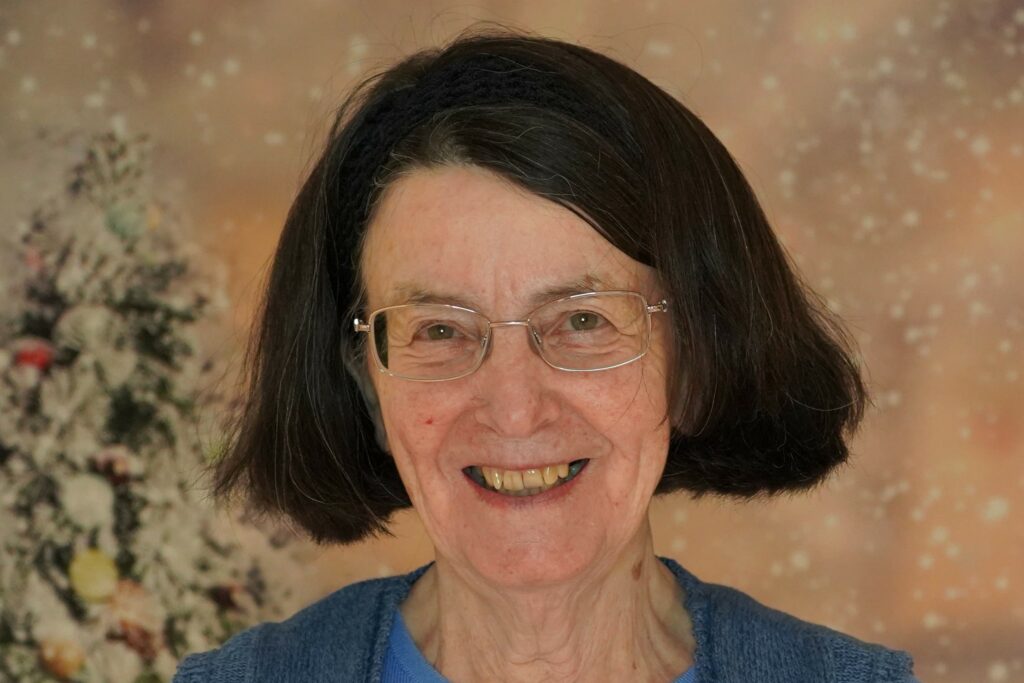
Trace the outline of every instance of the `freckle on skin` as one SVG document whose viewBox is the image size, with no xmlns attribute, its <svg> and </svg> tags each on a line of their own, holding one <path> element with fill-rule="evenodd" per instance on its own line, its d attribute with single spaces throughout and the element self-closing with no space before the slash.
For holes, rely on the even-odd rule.
<svg viewBox="0 0 1024 683">
<path fill-rule="evenodd" d="M 425 420 L 425 424 L 428 425 L 432 425 L 434 421 L 433 417 L 429 417 Z"/>
</svg>

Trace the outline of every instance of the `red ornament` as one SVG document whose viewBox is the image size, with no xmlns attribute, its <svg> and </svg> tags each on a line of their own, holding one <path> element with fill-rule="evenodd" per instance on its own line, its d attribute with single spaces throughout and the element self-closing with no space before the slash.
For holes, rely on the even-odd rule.
<svg viewBox="0 0 1024 683">
<path fill-rule="evenodd" d="M 118 582 L 115 591 L 108 604 L 109 614 L 112 623 L 117 625 L 106 636 L 111 640 L 122 640 L 145 661 L 152 662 L 164 644 L 160 628 L 162 623 L 155 600 L 142 585 L 131 579 L 123 579 Z"/>
<path fill-rule="evenodd" d="M 24 339 L 16 342 L 15 349 L 15 364 L 19 366 L 32 366 L 37 368 L 41 371 L 45 371 L 52 362 L 54 354 L 53 346 L 44 340 L 38 339 Z"/>
<path fill-rule="evenodd" d="M 136 474 L 136 462 L 132 453 L 123 445 L 111 445 L 94 454 L 91 458 L 91 463 L 94 470 L 103 476 L 114 486 L 126 483 Z"/>
<path fill-rule="evenodd" d="M 146 662 L 153 662 L 161 645 L 160 637 L 137 624 L 123 620 L 119 624 L 121 631 L 120 638 Z"/>
</svg>

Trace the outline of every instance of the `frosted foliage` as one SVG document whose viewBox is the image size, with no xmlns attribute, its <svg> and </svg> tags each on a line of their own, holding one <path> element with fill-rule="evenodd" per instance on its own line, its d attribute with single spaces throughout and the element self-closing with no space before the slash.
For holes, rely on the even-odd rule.
<svg viewBox="0 0 1024 683">
<path fill-rule="evenodd" d="M 204 317 L 215 319 L 207 305 L 218 284 L 201 266 L 202 259 L 179 246 L 181 225 L 162 213 L 144 183 L 146 139 L 104 134 L 62 150 L 66 156 L 82 155 L 64 187 L 54 186 L 52 193 L 8 239 L 19 258 L 0 279 L 15 299 L 5 307 L 0 342 L 0 501 L 0 680 L 169 681 L 182 655 L 215 647 L 243 627 L 293 611 L 290 587 L 282 585 L 269 595 L 265 585 L 282 567 L 298 570 L 290 549 L 274 550 L 263 534 L 240 519 L 227 527 L 198 487 L 200 470 L 219 451 L 216 421 L 198 417 L 225 409 L 209 374 L 216 364 L 189 329 Z M 275 555 L 277 570 L 266 571 Z"/>
<path fill-rule="evenodd" d="M 64 212 L 54 218 L 80 228 L 75 254 L 57 283 L 72 304 L 55 328 L 63 347 L 83 346 L 74 366 L 50 368 L 43 384 L 46 403 L 65 426 L 60 436 L 21 432 L 9 411 L 0 408 L 0 434 L 15 448 L 68 475 L 83 472 L 103 441 L 78 423 L 96 424 L 109 409 L 96 367 L 122 382 L 141 361 L 136 352 L 113 341 L 127 333 L 102 308 L 103 280 L 115 279 L 119 260 L 101 261 L 127 230 L 181 211 L 205 227 L 188 243 L 201 255 L 219 255 L 231 265 L 237 332 L 245 331 L 257 283 L 271 255 L 297 178 L 339 100 L 355 79 L 412 50 L 444 40 L 476 19 L 508 21 L 605 50 L 692 106 L 736 155 L 803 277 L 848 324 L 858 344 L 874 404 L 853 444 L 853 462 L 811 495 L 743 505 L 722 501 L 657 500 L 652 508 L 658 550 L 710 580 L 737 586 L 774 607 L 914 654 L 918 676 L 924 681 L 1024 681 L 1024 204 L 1024 10 L 1018 0 L 868 0 L 858 3 L 667 1 L 549 3 L 532 0 L 439 12 L 429 3 L 276 2 L 218 3 L 184 0 L 170 13 L 108 1 L 70 4 L 41 0 L 6 6 L 0 26 L 0 202 L 6 226 L 0 235 L 0 326 L 22 301 L 8 292 L 34 267 L 13 248 L 44 195 L 68 180 L 44 150 L 89 128 L 150 133 L 167 203 L 158 210 L 120 203 L 106 232 L 91 230 L 96 214 Z M 177 582 L 198 542 L 184 530 L 203 521 L 200 507 L 166 514 L 176 495 L 176 459 L 154 476 L 136 542 L 157 550 L 140 559 L 147 590 L 180 598 L 181 609 L 212 618 L 211 606 Z M 313 565 L 322 579 L 305 583 L 307 597 L 386 569 L 401 572 L 431 558 L 431 546 L 414 514 L 398 516 L 397 537 L 325 554 Z M 43 529 L 70 543 L 67 521 L 49 507 L 0 528 Z M 6 381 L 22 389 L 40 383 L 38 369 L 9 369 Z M 11 481 L 25 487 L 33 476 L 16 458 L 9 465 Z M 4 661 L 34 661 L 35 649 L 11 645 Z M 214 339 L 198 325 L 189 344 Z M 0 366 L 11 366 L 15 351 L 2 348 Z M 218 293 L 208 305 L 223 310 L 228 300 Z"/>
</svg>

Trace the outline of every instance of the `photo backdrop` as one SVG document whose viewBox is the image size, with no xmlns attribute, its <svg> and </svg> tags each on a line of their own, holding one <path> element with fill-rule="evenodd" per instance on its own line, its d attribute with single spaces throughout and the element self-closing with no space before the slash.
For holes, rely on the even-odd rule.
<svg viewBox="0 0 1024 683">
<path fill-rule="evenodd" d="M 416 49 L 436 45 L 478 20 L 496 21 L 588 45 L 634 67 L 700 114 L 739 160 L 806 281 L 845 319 L 861 349 L 875 403 L 853 445 L 852 462 L 817 492 L 798 497 L 745 504 L 724 500 L 689 501 L 683 494 L 659 500 L 652 507 L 658 552 L 677 559 L 704 580 L 732 585 L 781 610 L 914 654 L 919 677 L 927 681 L 1024 681 L 1024 200 L 1024 5 L 1007 0 L 926 3 L 884 0 L 851 3 L 724 1 L 544 2 L 529 0 L 465 3 L 322 0 L 144 3 L 32 1 L 0 4 L 0 213 L 4 250 L 40 203 L 60 190 L 75 151 L 96 131 L 150 136 L 152 190 L 177 218 L 176 237 L 225 271 L 229 309 L 223 325 L 204 330 L 203 347 L 226 363 L 236 362 L 285 213 L 339 100 L 359 78 Z M 311 561 L 312 578 L 291 586 L 290 610 L 357 579 L 407 571 L 431 559 L 431 546 L 413 512 L 396 518 L 395 537 L 346 548 L 295 547 Z"/>
</svg>

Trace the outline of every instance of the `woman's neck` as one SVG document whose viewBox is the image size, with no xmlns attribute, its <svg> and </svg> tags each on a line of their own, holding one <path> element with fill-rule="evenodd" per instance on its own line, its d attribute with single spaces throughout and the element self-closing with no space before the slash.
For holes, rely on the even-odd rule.
<svg viewBox="0 0 1024 683">
<path fill-rule="evenodd" d="M 669 569 L 654 555 L 649 524 L 645 524 L 629 547 L 600 572 L 581 577 L 571 585 L 552 586 L 544 589 L 487 591 L 468 585 L 441 556 L 418 580 L 399 609 L 415 643 L 433 667 L 450 679 L 468 683 L 479 681 L 658 681 L 671 681 L 692 664 L 695 646 L 690 619 L 684 608 L 683 592 Z"/>
</svg>

